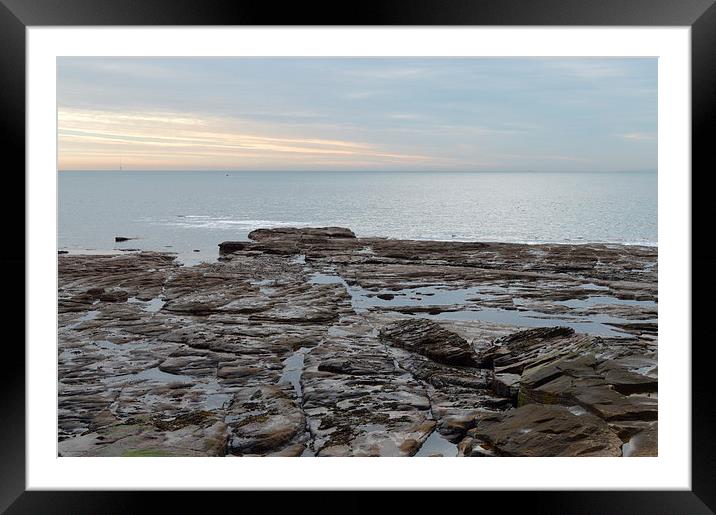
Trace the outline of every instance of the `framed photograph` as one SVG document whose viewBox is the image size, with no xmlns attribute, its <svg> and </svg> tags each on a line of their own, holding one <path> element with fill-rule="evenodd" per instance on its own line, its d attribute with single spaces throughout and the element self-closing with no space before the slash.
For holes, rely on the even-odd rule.
<svg viewBox="0 0 716 515">
<path fill-rule="evenodd" d="M 145 504 L 135 490 L 301 490 L 462 490 L 492 495 L 518 490 L 527 502 L 556 503 L 567 513 L 714 513 L 713 393 L 708 383 L 709 347 L 691 322 L 705 319 L 704 303 L 692 302 L 692 276 L 709 286 L 708 257 L 693 247 L 699 221 L 711 219 L 696 208 L 710 189 L 697 186 L 713 162 L 706 133 L 715 118 L 716 9 L 711 1 L 665 2 L 471 2 L 388 4 L 333 18 L 318 8 L 273 12 L 253 5 L 101 2 L 4 0 L 0 7 L 3 118 L 6 154 L 18 157 L 11 179 L 25 192 L 24 250 L 8 250 L 3 262 L 26 271 L 25 348 L 15 347 L 4 378 L 2 509 L 9 513 L 133 511 Z"/>
</svg>

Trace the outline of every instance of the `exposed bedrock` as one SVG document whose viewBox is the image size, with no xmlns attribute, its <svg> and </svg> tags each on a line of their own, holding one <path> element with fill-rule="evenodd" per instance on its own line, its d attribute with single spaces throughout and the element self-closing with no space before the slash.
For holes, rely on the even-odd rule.
<svg viewBox="0 0 716 515">
<path fill-rule="evenodd" d="M 288 448 L 296 449 L 299 455 L 303 450 L 306 439 L 305 429 L 306 425 L 305 416 L 300 408 L 296 404 L 290 393 L 279 387 L 271 385 L 240 388 L 235 394 L 227 410 L 226 420 L 230 431 L 228 450 L 233 455 L 258 455 L 267 453 L 284 451 Z"/>
<path fill-rule="evenodd" d="M 477 364 L 473 350 L 464 338 L 453 332 L 446 330 L 439 324 L 430 320 L 418 319 L 409 319 L 392 324 L 381 329 L 380 338 L 391 345 L 409 350 L 425 356 L 436 362 L 449 365 L 475 366 Z"/>
<path fill-rule="evenodd" d="M 248 237 L 252 240 L 257 241 L 268 239 L 277 239 L 281 240 L 294 239 L 298 239 L 308 243 L 314 239 L 349 238 L 356 238 L 356 235 L 350 229 L 338 227 L 321 227 L 319 228 L 302 228 L 298 229 L 294 228 L 260 229 L 255 230 L 249 233 Z"/>
<path fill-rule="evenodd" d="M 549 406 L 532 404 L 482 419 L 474 429 L 470 431 L 470 436 L 485 442 L 481 445 L 498 456 L 520 456 L 524 457 L 537 456 L 549 457 L 570 456 L 620 456 L 623 443 L 604 420 L 590 414 L 578 412 L 562 406 Z"/>
<path fill-rule="evenodd" d="M 171 255 L 151 252 L 111 255 L 58 254 L 58 422 L 59 451 L 62 456 L 644 456 L 657 455 L 657 249 L 648 247 L 597 245 L 526 245 L 393 240 L 357 237 L 348 228 L 262 229 L 250 233 L 251 241 L 222 243 L 220 262 L 181 267 Z"/>
</svg>

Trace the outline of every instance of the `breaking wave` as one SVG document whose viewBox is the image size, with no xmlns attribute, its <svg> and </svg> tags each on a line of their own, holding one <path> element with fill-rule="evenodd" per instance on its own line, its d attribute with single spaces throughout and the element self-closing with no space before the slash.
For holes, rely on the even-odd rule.
<svg viewBox="0 0 716 515">
<path fill-rule="evenodd" d="M 156 225 L 180 227 L 192 229 L 235 229 L 249 231 L 260 228 L 289 227 L 306 227 L 312 224 L 309 222 L 266 220 L 244 219 L 233 219 L 226 217 L 215 217 L 203 215 L 178 215 L 175 220 L 165 219 L 158 220 L 156 219 L 142 220 L 145 222 Z"/>
</svg>

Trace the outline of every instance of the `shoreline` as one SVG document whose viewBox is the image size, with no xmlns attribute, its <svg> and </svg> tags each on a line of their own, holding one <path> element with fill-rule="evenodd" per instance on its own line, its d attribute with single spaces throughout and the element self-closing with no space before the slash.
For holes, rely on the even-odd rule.
<svg viewBox="0 0 716 515">
<path fill-rule="evenodd" d="M 457 239 L 406 239 L 378 236 L 364 236 L 356 235 L 356 239 L 367 240 L 386 240 L 402 242 L 431 242 L 465 244 L 482 244 L 494 246 L 513 246 L 546 247 L 583 247 L 606 248 L 628 247 L 650 249 L 658 249 L 658 243 L 632 242 L 575 241 L 571 242 L 520 241 L 516 242 Z M 58 254 L 81 255 L 117 255 L 125 253 L 155 252 L 179 256 L 194 254 L 194 250 L 184 252 L 168 250 L 165 246 L 160 249 L 156 248 L 81 248 L 63 247 L 57 246 Z M 237 242 L 250 242 L 252 241 L 247 235 L 246 239 L 238 239 Z M 141 241 L 140 237 L 130 240 L 129 245 L 133 242 Z M 291 229 L 303 229 L 306 227 L 287 227 Z M 279 228 L 267 227 L 266 230 L 274 230 Z M 216 260 L 221 256 L 217 251 Z"/>
<path fill-rule="evenodd" d="M 381 456 L 587 456 L 656 455 L 658 388 L 658 246 L 550 245 L 358 238 L 347 228 L 260 229 L 252 232 L 250 241 L 222 242 L 218 261 L 180 267 L 173 255 L 156 252 L 121 252 L 111 255 L 59 254 L 59 445 L 62 456 L 180 455 Z"/>
</svg>

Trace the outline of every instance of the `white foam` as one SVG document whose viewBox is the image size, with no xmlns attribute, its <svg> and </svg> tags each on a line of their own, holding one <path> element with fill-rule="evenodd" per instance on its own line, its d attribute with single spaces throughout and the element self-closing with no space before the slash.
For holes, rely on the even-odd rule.
<svg viewBox="0 0 716 515">
<path fill-rule="evenodd" d="M 252 230 L 260 228 L 293 227 L 304 227 L 311 226 L 311 223 L 290 221 L 262 220 L 239 220 L 222 217 L 207 217 L 199 216 L 191 217 L 187 216 L 176 220 L 170 220 L 164 219 L 147 221 L 154 225 L 158 225 L 180 227 L 195 229 L 229 229 Z"/>
</svg>

